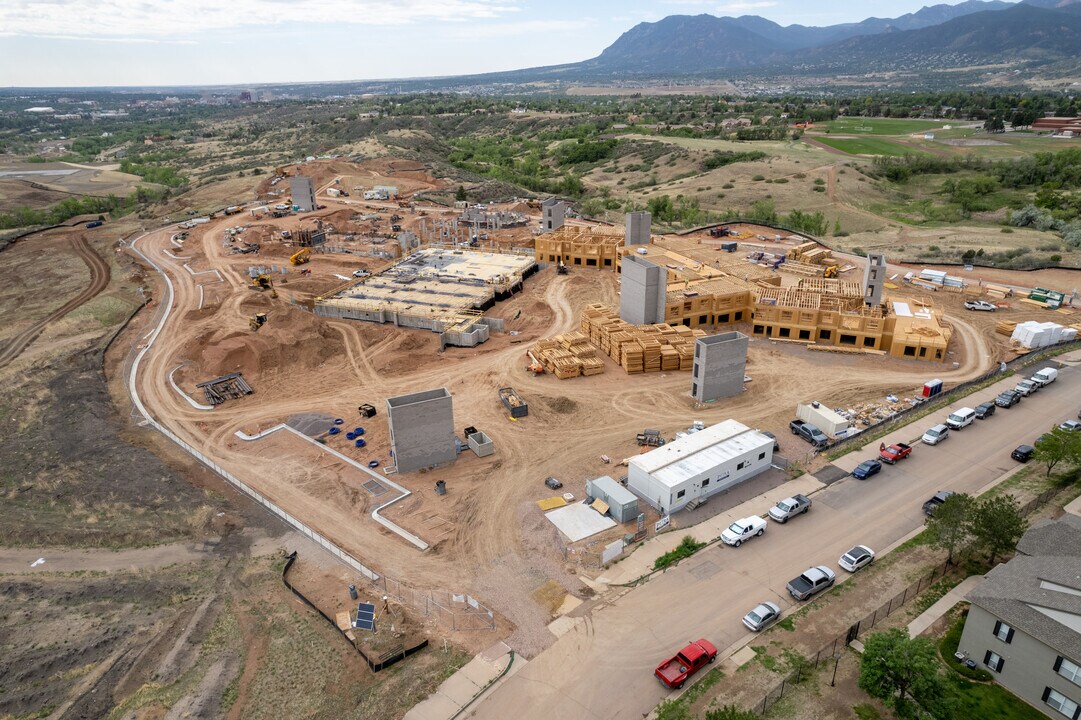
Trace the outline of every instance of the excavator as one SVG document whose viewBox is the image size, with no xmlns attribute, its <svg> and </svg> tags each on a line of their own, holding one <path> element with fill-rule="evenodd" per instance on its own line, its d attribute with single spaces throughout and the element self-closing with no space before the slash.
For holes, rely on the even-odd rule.
<svg viewBox="0 0 1081 720">
<path fill-rule="evenodd" d="M 309 262 L 311 258 L 311 249 L 306 247 L 302 248 L 290 257 L 290 263 L 293 265 L 301 265 Z"/>
<path fill-rule="evenodd" d="M 274 288 L 273 282 L 270 276 L 266 274 L 261 274 L 252 278 L 251 285 L 252 288 L 260 290 L 270 290 L 272 299 L 278 297 L 277 291 Z"/>
<path fill-rule="evenodd" d="M 835 265 L 825 267 L 823 275 L 824 278 L 836 278 L 838 275 L 839 267 Z"/>
<path fill-rule="evenodd" d="M 258 313 L 249 318 L 249 324 L 252 331 L 258 331 L 262 325 L 266 323 L 268 318 L 266 313 Z"/>
</svg>

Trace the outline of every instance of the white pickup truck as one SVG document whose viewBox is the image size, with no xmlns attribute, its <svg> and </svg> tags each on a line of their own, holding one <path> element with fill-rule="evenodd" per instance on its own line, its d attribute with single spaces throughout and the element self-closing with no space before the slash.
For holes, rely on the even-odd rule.
<svg viewBox="0 0 1081 720">
<path fill-rule="evenodd" d="M 746 540 L 752 537 L 762 535 L 766 527 L 766 520 L 759 516 L 751 516 L 732 523 L 731 525 L 722 532 L 720 538 L 725 544 L 738 547 Z"/>
</svg>

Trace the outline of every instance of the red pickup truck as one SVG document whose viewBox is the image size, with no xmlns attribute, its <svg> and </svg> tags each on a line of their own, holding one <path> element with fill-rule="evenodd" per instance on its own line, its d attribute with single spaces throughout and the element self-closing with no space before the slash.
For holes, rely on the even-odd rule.
<svg viewBox="0 0 1081 720">
<path fill-rule="evenodd" d="M 687 679 L 705 665 L 714 662 L 718 653 L 717 648 L 711 643 L 703 638 L 689 644 L 674 657 L 661 663 L 655 670 L 655 676 L 667 687 L 677 689 L 683 687 Z"/>
<path fill-rule="evenodd" d="M 896 443 L 880 450 L 880 456 L 883 461 L 890 464 L 894 464 L 899 460 L 906 458 L 911 454 L 913 448 L 909 445 L 904 443 Z"/>
</svg>

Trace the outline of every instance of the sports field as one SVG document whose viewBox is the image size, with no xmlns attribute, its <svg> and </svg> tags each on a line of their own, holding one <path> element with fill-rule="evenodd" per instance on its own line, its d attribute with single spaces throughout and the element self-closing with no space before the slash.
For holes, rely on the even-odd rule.
<svg viewBox="0 0 1081 720">
<path fill-rule="evenodd" d="M 954 121 L 884 118 L 870 118 L 855 117 L 851 118 L 840 118 L 821 124 L 815 124 L 812 129 L 816 131 L 827 130 L 833 134 L 874 135 L 902 135 L 940 128 L 947 124 L 956 125 Z"/>
<path fill-rule="evenodd" d="M 874 137 L 844 138 L 839 138 L 824 136 L 814 138 L 819 142 L 841 151 L 856 155 L 872 155 L 901 156 L 907 154 L 924 154 L 924 152 L 892 141 Z"/>
</svg>

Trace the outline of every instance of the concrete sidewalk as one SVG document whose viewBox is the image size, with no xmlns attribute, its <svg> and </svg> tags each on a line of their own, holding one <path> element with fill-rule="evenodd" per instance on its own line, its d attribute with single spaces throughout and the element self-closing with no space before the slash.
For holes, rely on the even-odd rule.
<svg viewBox="0 0 1081 720">
<path fill-rule="evenodd" d="M 414 707 L 404 716 L 404 720 L 449 720 L 458 716 L 464 708 L 490 690 L 511 661 L 510 648 L 502 641 L 479 654 L 439 686 L 437 690 L 425 700 Z M 504 678 L 516 672 L 527 662 L 515 654 L 512 666 Z"/>
<path fill-rule="evenodd" d="M 700 542 L 710 542 L 717 539 L 721 532 L 734 521 L 752 515 L 765 516 L 766 512 L 778 501 L 799 493 L 808 496 L 826 486 L 811 475 L 805 475 L 783 484 L 691 527 L 665 533 L 645 541 L 640 547 L 605 571 L 596 580 L 609 585 L 631 582 L 652 571 L 656 559 L 678 546 L 684 536 L 690 535 Z"/>
<path fill-rule="evenodd" d="M 937 620 L 945 615 L 950 609 L 963 600 L 965 595 L 984 580 L 984 575 L 970 576 L 948 592 L 922 614 L 909 623 L 908 627 L 909 637 L 915 638 L 924 632 Z"/>
</svg>

